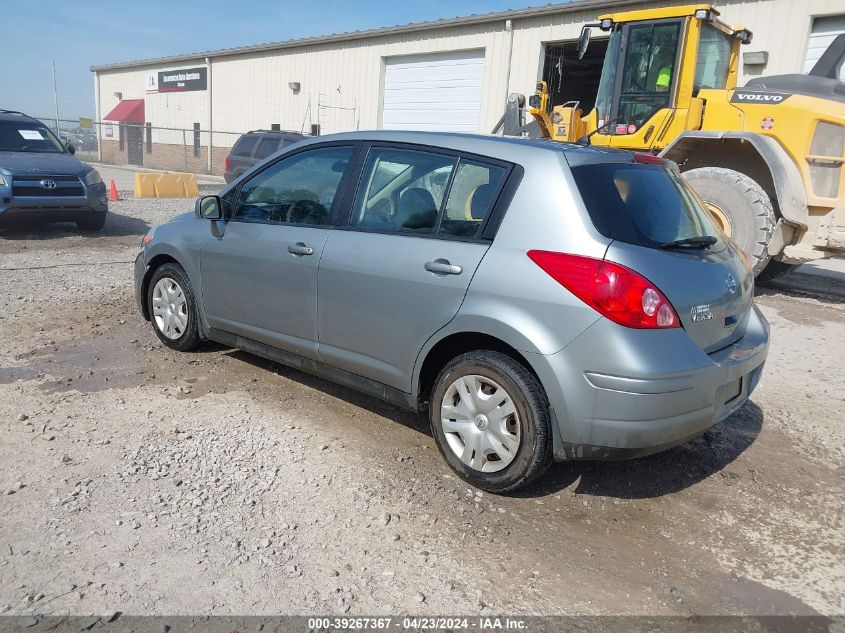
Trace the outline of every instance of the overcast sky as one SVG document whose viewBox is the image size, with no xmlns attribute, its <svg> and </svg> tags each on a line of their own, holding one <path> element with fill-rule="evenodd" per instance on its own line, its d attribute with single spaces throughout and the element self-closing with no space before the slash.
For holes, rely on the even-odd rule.
<svg viewBox="0 0 845 633">
<path fill-rule="evenodd" d="M 83 2 L 68 0 L 13 0 L 2 5 L 4 68 L 0 76 L 0 108 L 20 110 L 36 116 L 54 116 L 51 60 L 56 62 L 60 117 L 93 116 L 94 108 L 92 65 L 202 51 L 401 24 L 543 4 L 535 0 L 366 0 L 323 0 L 319 2 L 252 0 L 144 0 L 132 3 L 121 0 L 91 0 Z"/>
</svg>

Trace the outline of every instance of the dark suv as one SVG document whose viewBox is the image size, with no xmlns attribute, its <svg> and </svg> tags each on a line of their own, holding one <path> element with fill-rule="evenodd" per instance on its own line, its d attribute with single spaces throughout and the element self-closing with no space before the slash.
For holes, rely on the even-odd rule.
<svg viewBox="0 0 845 633">
<path fill-rule="evenodd" d="M 306 138 L 303 134 L 291 131 L 265 130 L 255 130 L 243 134 L 234 145 L 225 163 L 224 177 L 227 184 L 233 181 L 246 171 L 272 154 L 290 145 Z"/>
<path fill-rule="evenodd" d="M 105 184 L 97 171 L 74 157 L 75 149 L 71 143 L 65 145 L 41 122 L 18 111 L 0 110 L 0 219 L 14 216 L 59 221 L 73 221 L 83 230 L 99 231 L 105 225 L 108 203 Z"/>
</svg>

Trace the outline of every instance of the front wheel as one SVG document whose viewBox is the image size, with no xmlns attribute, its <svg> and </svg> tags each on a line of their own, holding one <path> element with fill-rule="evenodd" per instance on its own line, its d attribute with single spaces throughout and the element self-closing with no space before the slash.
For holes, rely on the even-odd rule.
<svg viewBox="0 0 845 633">
<path fill-rule="evenodd" d="M 771 199 L 757 182 L 744 174 L 734 170 L 717 167 L 705 167 L 686 171 L 683 175 L 705 203 L 713 218 L 727 236 L 731 238 L 751 258 L 754 276 L 759 275 L 770 261 L 768 248 L 777 220 Z"/>
<path fill-rule="evenodd" d="M 167 263 L 156 269 L 149 280 L 147 302 L 153 328 L 159 339 L 170 348 L 180 351 L 189 351 L 196 348 L 201 340 L 198 324 L 196 300 L 190 280 L 182 267 L 173 263 Z"/>
<path fill-rule="evenodd" d="M 430 420 L 433 435 L 440 451 L 449 465 L 461 478 L 480 489 L 497 493 L 511 492 L 528 485 L 544 473 L 552 460 L 552 442 L 551 417 L 545 393 L 537 378 L 513 358 L 495 351 L 479 350 L 460 355 L 446 365 L 436 379 L 430 404 Z"/>
</svg>

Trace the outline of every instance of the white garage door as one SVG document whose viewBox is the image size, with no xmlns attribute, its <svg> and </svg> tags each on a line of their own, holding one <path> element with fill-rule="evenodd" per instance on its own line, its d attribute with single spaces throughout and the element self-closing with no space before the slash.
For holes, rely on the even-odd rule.
<svg viewBox="0 0 845 633">
<path fill-rule="evenodd" d="M 382 125 L 383 129 L 465 132 L 478 132 L 484 70 L 484 51 L 459 51 L 453 52 L 398 57 L 386 59 L 383 100 Z"/>
<path fill-rule="evenodd" d="M 838 34 L 845 33 L 845 15 L 817 18 L 814 21 L 812 31 L 808 43 L 804 66 L 804 73 L 809 72 L 824 52 L 830 45 Z M 845 81 L 845 64 L 840 70 L 840 80 Z"/>
</svg>

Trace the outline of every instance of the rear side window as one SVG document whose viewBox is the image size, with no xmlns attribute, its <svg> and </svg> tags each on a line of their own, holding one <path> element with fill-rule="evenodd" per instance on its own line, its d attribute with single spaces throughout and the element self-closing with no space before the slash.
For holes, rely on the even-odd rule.
<svg viewBox="0 0 845 633">
<path fill-rule="evenodd" d="M 461 159 L 453 180 L 440 226 L 439 235 L 476 238 L 480 236 L 482 226 L 494 203 L 507 171 L 502 167 Z"/>
<path fill-rule="evenodd" d="M 251 155 L 253 149 L 258 141 L 259 137 L 255 135 L 245 135 L 240 138 L 232 149 L 231 155 L 236 156 L 243 156 L 247 157 Z"/>
<path fill-rule="evenodd" d="M 632 244 L 654 248 L 679 240 L 707 235 L 720 237 L 707 212 L 679 173 L 662 165 L 611 163 L 582 165 L 572 168 L 572 173 L 593 225 L 604 237 Z"/>
<path fill-rule="evenodd" d="M 256 158 L 260 160 L 265 158 L 276 152 L 278 150 L 281 138 L 277 137 L 263 137 L 259 143 L 256 153 Z"/>
</svg>

